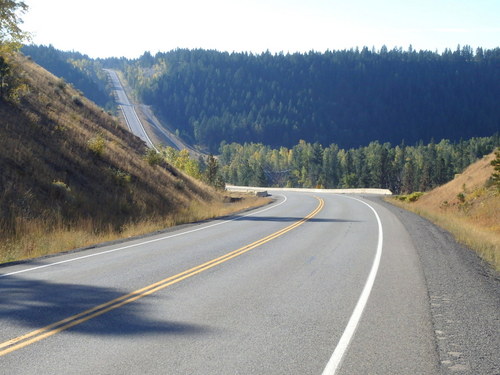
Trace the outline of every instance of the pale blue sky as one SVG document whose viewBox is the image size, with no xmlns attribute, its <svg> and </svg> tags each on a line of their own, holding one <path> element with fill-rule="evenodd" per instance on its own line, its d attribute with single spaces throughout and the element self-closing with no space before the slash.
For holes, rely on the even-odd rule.
<svg viewBox="0 0 500 375">
<path fill-rule="evenodd" d="M 193 48 L 216 49 L 222 51 L 245 51 L 257 53 L 268 50 L 272 52 L 298 52 L 334 50 L 367 46 L 379 49 L 383 44 L 389 48 L 400 47 L 406 50 L 410 44 L 415 48 L 442 52 L 445 48 L 456 49 L 458 44 L 476 47 L 492 48 L 500 46 L 500 0 L 344 0 L 156 0 L 127 1 L 121 0 L 88 0 L 81 2 L 62 0 L 25 0 L 31 9 L 23 17 L 25 30 L 34 33 L 34 42 L 38 44 L 53 44 L 57 49 L 78 51 L 94 57 L 124 56 L 130 58 L 137 57 L 147 50 L 153 53 L 179 48 Z"/>
</svg>

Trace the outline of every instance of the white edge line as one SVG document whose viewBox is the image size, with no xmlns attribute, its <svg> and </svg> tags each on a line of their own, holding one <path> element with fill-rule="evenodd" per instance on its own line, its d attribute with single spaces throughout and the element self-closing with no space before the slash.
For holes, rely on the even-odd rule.
<svg viewBox="0 0 500 375">
<path fill-rule="evenodd" d="M 122 113 L 125 119 L 126 123 L 127 126 L 130 132 L 133 133 L 133 132 L 128 119 L 125 113 L 124 106 L 120 104 L 119 106 Z"/>
<path fill-rule="evenodd" d="M 136 106 L 132 105 L 132 109 L 133 113 L 141 128 L 147 140 L 153 149 L 157 152 L 159 152 L 159 151 L 155 146 L 147 133 L 147 132 L 144 126 L 138 116 L 136 110 L 135 112 L 135 107 Z"/>
<path fill-rule="evenodd" d="M 114 74 L 115 77 L 129 103 L 127 106 L 131 109 L 132 112 L 140 126 L 142 131 L 145 136 L 147 141 L 145 143 L 149 143 L 152 148 L 156 151 L 159 152 L 159 151 L 155 146 L 147 133 L 145 128 L 138 116 L 135 110 L 135 106 L 130 101 L 117 74 L 114 70 L 108 69 L 103 69 L 110 74 Z M 127 116 L 125 112 L 124 105 L 118 105 L 124 117 L 130 132 L 133 133 L 133 131 Z"/>
<path fill-rule="evenodd" d="M 0 274 L 0 278 L 13 275 L 27 272 L 75 261 L 106 254 L 131 248 L 172 238 L 189 234 L 195 232 L 208 229 L 216 226 L 228 223 L 234 221 L 240 220 L 245 217 L 252 216 L 275 208 L 283 204 L 287 201 L 287 196 L 279 194 L 285 199 L 279 203 L 258 211 L 231 219 L 198 228 L 175 234 L 142 242 L 135 244 L 121 247 L 101 252 L 78 257 L 66 260 L 48 264 L 30 268 L 12 272 L 4 274 Z"/>
<path fill-rule="evenodd" d="M 352 197 L 347 197 L 358 201 L 369 207 L 373 212 L 377 220 L 379 233 L 376 254 L 367 280 L 355 308 L 343 333 L 335 349 L 322 374 L 323 375 L 334 375 L 340 367 L 345 354 L 355 333 L 366 305 L 375 281 L 379 266 L 382 253 L 383 241 L 383 231 L 381 221 L 379 216 L 375 209 L 369 204 L 359 199 Z"/>
</svg>

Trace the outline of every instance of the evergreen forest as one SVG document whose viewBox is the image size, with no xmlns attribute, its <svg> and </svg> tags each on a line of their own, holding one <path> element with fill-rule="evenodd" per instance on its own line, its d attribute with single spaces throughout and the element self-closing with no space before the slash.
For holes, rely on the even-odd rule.
<svg viewBox="0 0 500 375">
<path fill-rule="evenodd" d="M 364 146 L 375 140 L 395 144 L 446 139 L 453 141 L 475 137 L 491 136 L 500 129 L 500 48 L 485 50 L 478 48 L 475 52 L 468 46 L 439 54 L 434 52 L 383 48 L 379 51 L 367 48 L 304 54 L 255 54 L 181 49 L 154 55 L 146 53 L 134 62 L 118 59 L 107 62 L 124 71 L 128 81 L 145 103 L 151 105 L 164 121 L 193 144 L 203 146 L 216 154 L 221 143 L 260 143 L 274 148 L 295 146 L 300 140 L 325 145 L 334 143 L 344 148 Z"/>
<path fill-rule="evenodd" d="M 500 48 L 474 51 L 468 46 L 438 53 L 434 52 L 383 48 L 379 51 L 367 48 L 304 54 L 255 54 L 180 49 L 154 55 L 147 52 L 137 59 L 115 58 L 93 60 L 76 52 L 59 51 L 50 46 L 25 46 L 22 51 L 50 71 L 71 83 L 99 104 L 109 106 L 110 99 L 104 67 L 122 71 L 139 99 L 153 107 L 157 115 L 189 142 L 219 156 L 217 162 L 218 185 L 224 182 L 240 185 L 336 188 L 369 187 L 387 188 L 396 193 L 428 190 L 449 181 L 471 163 L 500 146 Z M 170 163 L 196 177 L 206 168 L 205 162 L 189 160 L 187 155 L 174 150 L 165 150 Z"/>
<path fill-rule="evenodd" d="M 444 139 L 437 143 L 433 141 L 425 145 L 421 142 L 412 146 L 401 144 L 394 147 L 389 143 L 370 142 L 367 146 L 348 149 L 341 148 L 335 144 L 325 147 L 318 143 L 308 143 L 302 140 L 292 148 L 271 148 L 262 144 L 249 143 L 241 144 L 221 144 L 219 159 L 219 169 L 223 180 L 234 185 L 251 186 L 323 188 L 386 188 L 397 194 L 429 190 L 451 180 L 479 158 L 490 153 L 500 145 L 500 138 L 498 134 L 491 137 L 474 138 L 454 143 Z"/>
</svg>

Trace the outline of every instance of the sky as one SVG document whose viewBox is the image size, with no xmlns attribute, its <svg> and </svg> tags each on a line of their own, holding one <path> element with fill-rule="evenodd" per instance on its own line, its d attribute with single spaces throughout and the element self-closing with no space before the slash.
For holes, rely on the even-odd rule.
<svg viewBox="0 0 500 375">
<path fill-rule="evenodd" d="M 77 51 L 93 57 L 120 57 L 135 58 L 148 51 L 153 54 L 179 48 L 199 48 L 233 52 L 247 51 L 257 54 L 268 50 L 273 53 L 286 53 L 348 49 L 365 46 L 378 49 L 384 45 L 389 49 L 402 47 L 406 51 L 410 45 L 416 50 L 442 51 L 446 48 L 456 50 L 457 45 L 488 48 L 500 47 L 500 0 L 175 0 L 143 0 L 137 1 L 115 0 L 91 0 L 79 1 L 57 0 L 24 0 L 29 7 L 28 12 L 21 16 L 24 21 L 23 30 L 32 32 L 34 44 L 52 45 L 59 50 Z"/>
</svg>

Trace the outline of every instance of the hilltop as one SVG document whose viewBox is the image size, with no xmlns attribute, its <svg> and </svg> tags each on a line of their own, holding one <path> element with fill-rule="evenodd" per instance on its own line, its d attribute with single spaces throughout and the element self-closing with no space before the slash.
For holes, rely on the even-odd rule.
<svg viewBox="0 0 500 375">
<path fill-rule="evenodd" d="M 220 210 L 225 207 L 224 198 L 220 193 L 180 172 L 162 160 L 148 158 L 144 143 L 130 133 L 113 117 L 89 100 L 65 81 L 52 75 L 26 57 L 17 54 L 12 62 L 22 83 L 19 98 L 15 100 L 0 99 L 0 230 L 2 241 L 0 248 L 0 262 L 35 256 L 54 251 L 64 250 L 122 236 L 128 236 L 170 226 L 177 223 L 201 219 L 224 213 Z"/>
<path fill-rule="evenodd" d="M 151 106 L 162 120 L 191 143 L 207 147 L 211 152 L 218 152 L 221 143 L 260 143 L 274 148 L 291 147 L 301 140 L 326 146 L 333 143 L 342 148 L 365 146 L 377 139 L 380 143 L 407 144 L 444 139 L 455 141 L 476 137 L 490 136 L 499 130 L 500 110 L 497 104 L 500 97 L 500 48 L 485 50 L 479 48 L 475 51 L 466 46 L 453 51 L 447 50 L 440 54 L 433 52 L 382 48 L 379 52 L 367 48 L 336 51 L 284 54 L 263 53 L 259 55 L 201 50 L 177 50 L 153 55 L 146 53 L 136 61 L 104 61 L 103 64 L 114 64 L 125 73 L 126 78 L 144 103 Z"/>
<path fill-rule="evenodd" d="M 491 177 L 494 170 L 491 162 L 495 157 L 493 152 L 471 165 L 462 173 L 456 176 L 453 180 L 422 195 L 418 194 L 398 197 L 407 201 L 403 206 L 429 219 L 453 234 L 458 241 L 477 251 L 482 257 L 493 265 L 496 269 L 500 271 L 500 193 L 497 187 L 492 184 Z M 415 200 L 409 203 L 408 200 Z"/>
<path fill-rule="evenodd" d="M 24 46 L 23 51 L 32 56 L 35 61 L 58 76 L 63 76 L 88 95 L 99 97 L 106 88 L 102 75 L 102 67 L 121 71 L 139 100 L 152 108 L 160 120 L 188 143 L 219 154 L 221 144 L 240 143 L 261 143 L 272 148 L 293 147 L 302 140 L 327 146 L 333 143 L 344 149 L 366 146 L 371 142 L 412 145 L 447 139 L 454 143 L 476 137 L 488 137 L 498 132 L 500 87 L 500 48 L 473 50 L 467 46 L 442 52 L 422 51 L 383 48 L 379 51 L 367 48 L 336 51 L 284 54 L 231 53 L 199 49 L 179 49 L 154 55 L 147 52 L 137 59 L 114 58 L 92 59 L 79 53 L 59 51 L 50 46 Z"/>
</svg>

